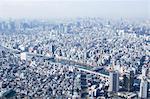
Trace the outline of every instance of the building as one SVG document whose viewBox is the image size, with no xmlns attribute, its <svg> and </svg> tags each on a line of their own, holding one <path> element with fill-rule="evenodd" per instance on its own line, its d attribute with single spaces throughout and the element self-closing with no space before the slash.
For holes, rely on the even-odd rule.
<svg viewBox="0 0 150 99">
<path fill-rule="evenodd" d="M 138 97 L 136 93 L 133 93 L 133 92 L 119 92 L 118 95 L 117 99 L 118 99 L 118 97 L 122 97 L 121 99 L 123 98 L 123 99 L 138 99 Z M 120 98 L 119 99 L 120 99 Z"/>
<path fill-rule="evenodd" d="M 52 53 L 54 57 L 55 51 L 55 47 L 56 46 L 52 45 Z"/>
<path fill-rule="evenodd" d="M 81 72 L 81 79 L 80 77 L 81 81 L 81 98 L 83 99 L 87 99 L 89 95 L 88 94 L 88 86 L 86 78 L 86 74 L 83 72 Z"/>
<path fill-rule="evenodd" d="M 27 55 L 26 52 L 22 52 L 20 55 L 20 59 L 22 60 L 26 60 L 27 59 Z"/>
<path fill-rule="evenodd" d="M 143 77 L 140 84 L 140 88 L 139 97 L 142 99 L 147 99 L 148 95 L 148 83 L 147 79 Z"/>
<path fill-rule="evenodd" d="M 109 75 L 110 78 L 109 79 L 110 83 L 109 81 L 109 91 L 112 92 L 118 92 L 119 90 L 119 75 L 118 71 L 111 71 Z"/>
<path fill-rule="evenodd" d="M 123 88 L 125 91 L 129 91 L 129 92 L 133 91 L 134 77 L 134 71 L 133 70 L 129 70 L 129 71 L 124 74 L 126 75 L 123 75 Z"/>
<path fill-rule="evenodd" d="M 148 72 L 148 67 L 144 66 L 142 68 L 142 76 L 147 76 Z"/>
</svg>

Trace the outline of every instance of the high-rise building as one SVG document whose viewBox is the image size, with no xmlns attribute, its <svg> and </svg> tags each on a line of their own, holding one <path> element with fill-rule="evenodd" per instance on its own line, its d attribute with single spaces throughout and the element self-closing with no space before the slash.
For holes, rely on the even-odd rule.
<svg viewBox="0 0 150 99">
<path fill-rule="evenodd" d="M 81 72 L 81 98 L 83 99 L 87 99 L 88 97 L 88 86 L 86 78 L 86 74 L 83 72 Z"/>
<path fill-rule="evenodd" d="M 147 79 L 143 77 L 141 80 L 140 87 L 139 97 L 142 99 L 147 99 L 148 95 L 148 83 Z"/>
<path fill-rule="evenodd" d="M 55 47 L 56 46 L 52 45 L 52 53 L 53 57 L 55 53 Z"/>
<path fill-rule="evenodd" d="M 123 86 L 124 90 L 132 92 L 131 91 L 133 90 L 134 78 L 134 71 L 133 70 L 129 70 L 128 73 L 127 71 L 125 75 L 123 75 Z"/>
<path fill-rule="evenodd" d="M 27 54 L 24 52 L 23 51 L 20 55 L 21 60 L 26 60 L 27 58 Z"/>
<path fill-rule="evenodd" d="M 80 90 L 81 89 L 80 82 L 80 74 L 79 74 L 75 77 L 73 85 L 73 99 L 79 99 L 80 97 L 79 89 Z"/>
<path fill-rule="evenodd" d="M 118 92 L 119 90 L 119 75 L 118 71 L 111 71 L 109 75 L 110 78 L 109 79 L 110 83 L 109 81 L 109 91 L 112 92 Z"/>
<path fill-rule="evenodd" d="M 145 66 L 143 66 L 142 69 L 142 76 L 147 76 L 148 72 L 148 68 Z"/>
</svg>

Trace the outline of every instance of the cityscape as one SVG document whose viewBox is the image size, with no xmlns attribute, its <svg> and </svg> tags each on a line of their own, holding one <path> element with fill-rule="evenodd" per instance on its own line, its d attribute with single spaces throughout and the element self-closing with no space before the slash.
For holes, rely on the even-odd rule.
<svg viewBox="0 0 150 99">
<path fill-rule="evenodd" d="M 0 7 L 1 14 L 0 15 L 0 99 L 150 99 L 150 8 L 150 2 L 147 0 L 130 0 L 132 1 L 125 0 L 121 1 L 115 0 L 105 0 L 96 1 L 98 0 L 91 1 L 83 0 L 79 1 L 69 0 L 58 0 L 54 1 L 43 0 L 45 1 L 37 0 L 27 0 L 27 2 L 23 0 L 20 1 L 16 0 L 2 0 Z M 41 12 L 46 10 L 42 8 L 51 8 L 50 14 Z M 103 9 L 108 7 L 113 9 L 107 9 L 102 12 Z M 135 11 L 135 15 L 130 15 L 132 11 Z M 26 12 L 25 8 L 28 9 L 32 8 L 30 11 Z M 141 9 L 145 9 L 136 11 L 134 8 Z M 101 7 L 102 4 L 108 6 Z M 59 13 L 58 9 L 63 11 Z M 56 13 L 51 12 L 54 9 Z M 115 9 L 120 6 L 120 9 Z M 125 7 L 129 8 L 129 12 L 126 8 Z M 125 13 L 120 15 L 120 12 Z M 56 6 L 58 2 L 59 7 Z M 139 8 L 135 5 L 141 6 Z M 109 6 L 107 4 L 110 2 Z M 135 16 L 139 15 L 139 17 Z"/>
</svg>

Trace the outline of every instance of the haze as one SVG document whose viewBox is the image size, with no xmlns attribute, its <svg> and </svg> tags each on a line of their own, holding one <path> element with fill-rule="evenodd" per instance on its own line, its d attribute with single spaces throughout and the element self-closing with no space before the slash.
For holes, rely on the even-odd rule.
<svg viewBox="0 0 150 99">
<path fill-rule="evenodd" d="M 149 18 L 150 16 L 150 4 L 149 0 L 105 0 L 0 0 L 0 17 L 3 18 L 47 18 L 52 18 L 71 17 L 96 17 L 115 18 Z"/>
</svg>

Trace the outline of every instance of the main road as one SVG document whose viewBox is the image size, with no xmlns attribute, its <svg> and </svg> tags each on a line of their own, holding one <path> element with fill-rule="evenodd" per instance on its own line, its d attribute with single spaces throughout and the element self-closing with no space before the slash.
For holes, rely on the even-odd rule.
<svg viewBox="0 0 150 99">
<path fill-rule="evenodd" d="M 62 62 L 62 61 L 66 63 L 67 64 L 74 66 L 80 70 L 88 73 L 100 76 L 106 79 L 110 78 L 108 77 L 110 76 L 97 72 L 96 72 L 87 68 L 92 67 L 91 65 L 85 64 L 81 62 L 68 59 L 69 58 L 58 56 L 56 54 L 56 57 L 48 56 L 40 54 L 28 52 L 25 52 L 26 54 L 30 56 L 34 56 L 46 58 L 53 58 L 58 61 L 55 62 L 63 63 Z M 14 53 L 19 53 L 22 51 L 15 49 L 4 46 L 1 47 L 3 47 L 8 50 L 9 50 Z"/>
</svg>

